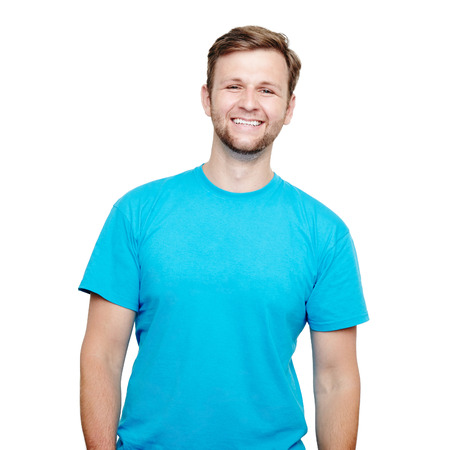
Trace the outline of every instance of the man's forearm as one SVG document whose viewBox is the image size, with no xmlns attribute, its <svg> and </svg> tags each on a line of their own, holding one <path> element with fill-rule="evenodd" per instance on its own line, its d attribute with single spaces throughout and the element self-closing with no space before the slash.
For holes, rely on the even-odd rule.
<svg viewBox="0 0 450 450">
<path fill-rule="evenodd" d="M 109 367 L 107 363 L 94 356 L 86 355 L 82 351 L 81 360 L 80 398 L 81 416 L 81 421 L 87 450 L 115 450 L 116 446 L 117 432 L 117 427 L 120 414 L 121 401 L 120 382 L 120 372 L 116 371 Z"/>
<path fill-rule="evenodd" d="M 318 447 L 319 450 L 354 450 L 356 447 L 359 415 L 360 393 L 359 378 L 345 385 L 328 389 L 320 389 L 315 392 L 316 406 L 316 432 Z"/>
</svg>

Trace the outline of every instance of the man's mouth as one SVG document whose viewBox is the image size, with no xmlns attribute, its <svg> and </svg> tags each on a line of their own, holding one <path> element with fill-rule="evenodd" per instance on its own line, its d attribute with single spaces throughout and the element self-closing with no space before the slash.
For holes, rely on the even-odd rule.
<svg viewBox="0 0 450 450">
<path fill-rule="evenodd" d="M 255 127 L 261 125 L 263 122 L 255 120 L 246 120 L 239 118 L 235 118 L 231 120 L 236 124 L 241 125 L 251 126 Z"/>
</svg>

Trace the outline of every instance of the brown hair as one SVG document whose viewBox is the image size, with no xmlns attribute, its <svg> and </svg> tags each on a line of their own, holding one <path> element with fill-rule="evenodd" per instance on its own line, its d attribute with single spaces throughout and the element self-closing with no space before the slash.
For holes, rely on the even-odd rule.
<svg viewBox="0 0 450 450">
<path fill-rule="evenodd" d="M 289 75 L 288 82 L 289 97 L 291 97 L 298 81 L 301 65 L 300 59 L 293 50 L 289 49 L 289 41 L 286 35 L 279 33 L 273 32 L 265 28 L 257 26 L 236 27 L 217 39 L 210 49 L 208 54 L 207 75 L 207 88 L 211 92 L 214 76 L 215 66 L 219 57 L 236 51 L 240 51 L 260 49 L 272 49 L 278 51 L 284 56 L 287 66 Z"/>
</svg>

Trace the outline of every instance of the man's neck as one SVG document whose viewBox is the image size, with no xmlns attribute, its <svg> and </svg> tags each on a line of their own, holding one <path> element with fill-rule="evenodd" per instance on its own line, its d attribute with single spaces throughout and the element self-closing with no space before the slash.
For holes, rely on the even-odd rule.
<svg viewBox="0 0 450 450">
<path fill-rule="evenodd" d="M 203 165 L 203 170 L 207 178 L 215 185 L 221 189 L 231 192 L 242 193 L 259 190 L 269 183 L 273 177 L 273 172 L 270 166 L 271 149 L 268 148 L 254 159 L 246 161 L 234 158 L 226 151 L 219 151 L 213 147 L 209 161 Z"/>
</svg>

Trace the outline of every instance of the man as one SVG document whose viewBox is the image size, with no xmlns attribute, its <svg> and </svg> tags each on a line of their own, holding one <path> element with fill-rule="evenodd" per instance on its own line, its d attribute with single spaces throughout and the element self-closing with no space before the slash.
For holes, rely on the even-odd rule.
<svg viewBox="0 0 450 450">
<path fill-rule="evenodd" d="M 236 28 L 217 40 L 208 54 L 208 80 L 201 92 L 202 104 L 215 129 L 209 162 L 183 174 L 146 184 L 126 194 L 114 206 L 95 247 L 79 290 L 91 293 L 87 328 L 81 354 L 81 415 L 87 449 L 110 449 L 227 450 L 304 449 L 301 439 L 307 431 L 301 395 L 291 358 L 300 332 L 308 321 L 313 347 L 317 437 L 319 450 L 355 449 L 358 421 L 360 384 L 356 356 L 356 325 L 368 321 L 352 239 L 344 223 L 327 208 L 273 173 L 270 166 L 271 147 L 282 127 L 290 122 L 295 105 L 294 89 L 299 76 L 300 62 L 284 36 L 259 27 Z M 134 322 L 140 351 L 135 361 L 120 422 L 120 378 L 129 339 Z"/>
</svg>

